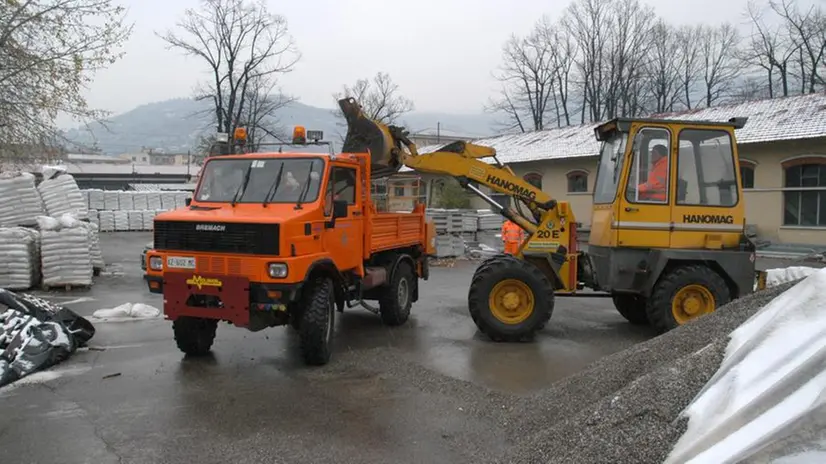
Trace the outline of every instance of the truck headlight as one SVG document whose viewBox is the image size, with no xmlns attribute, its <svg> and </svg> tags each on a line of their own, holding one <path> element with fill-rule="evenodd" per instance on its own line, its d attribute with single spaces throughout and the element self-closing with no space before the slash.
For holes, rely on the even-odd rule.
<svg viewBox="0 0 826 464">
<path fill-rule="evenodd" d="M 161 257 L 157 256 L 151 256 L 149 259 L 149 266 L 151 270 L 153 270 L 158 271 L 163 269 L 163 261 Z"/>
<path fill-rule="evenodd" d="M 268 266 L 268 273 L 271 278 L 283 278 L 287 277 L 288 272 L 288 268 L 286 264 L 282 263 L 270 263 Z"/>
</svg>

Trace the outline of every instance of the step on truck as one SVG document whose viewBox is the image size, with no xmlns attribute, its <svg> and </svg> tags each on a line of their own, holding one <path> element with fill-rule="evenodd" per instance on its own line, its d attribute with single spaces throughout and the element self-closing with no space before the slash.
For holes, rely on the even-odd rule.
<svg viewBox="0 0 826 464">
<path fill-rule="evenodd" d="M 164 295 L 164 317 L 171 321 L 177 347 L 189 356 L 205 355 L 211 350 L 219 321 L 254 331 L 287 324 L 298 332 L 300 351 L 305 364 L 324 365 L 331 359 L 336 312 L 359 306 L 377 314 L 386 326 L 400 326 L 408 320 L 412 304 L 419 299 L 419 280 L 428 278 L 427 256 L 434 253 L 435 229 L 427 220 L 424 205 L 417 205 L 412 212 L 378 212 L 371 200 L 372 165 L 369 153 L 287 153 L 282 148 L 276 153 L 242 153 L 209 157 L 203 166 L 194 196 L 185 207 L 160 214 L 154 220 L 154 245 L 145 253 L 145 279 L 151 292 Z M 316 138 L 307 143 L 309 131 L 297 126 L 291 145 L 323 145 Z M 244 142 L 243 129 L 233 136 L 235 142 Z"/>
</svg>

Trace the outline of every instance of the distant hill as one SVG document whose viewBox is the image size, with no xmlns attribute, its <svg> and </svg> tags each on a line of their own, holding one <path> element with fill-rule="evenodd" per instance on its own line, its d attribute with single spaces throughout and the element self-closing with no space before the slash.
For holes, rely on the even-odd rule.
<svg viewBox="0 0 826 464">
<path fill-rule="evenodd" d="M 139 152 L 143 147 L 170 152 L 185 152 L 190 149 L 194 149 L 202 135 L 214 134 L 215 130 L 211 122 L 210 102 L 197 102 L 191 99 L 173 99 L 143 105 L 121 114 L 109 118 L 105 127 L 95 123 L 88 129 L 82 127 L 66 131 L 67 138 L 80 144 L 99 148 L 103 153 L 113 155 Z M 435 133 L 438 125 L 444 135 L 460 134 L 475 137 L 494 134 L 493 118 L 486 114 L 455 114 L 424 112 L 415 112 L 404 116 L 400 122 L 412 132 Z M 337 119 L 333 116 L 332 109 L 319 108 L 296 102 L 281 110 L 277 115 L 281 125 L 286 129 L 296 125 L 303 125 L 309 130 L 323 130 L 326 139 L 338 143 L 345 128 L 337 126 Z"/>
</svg>

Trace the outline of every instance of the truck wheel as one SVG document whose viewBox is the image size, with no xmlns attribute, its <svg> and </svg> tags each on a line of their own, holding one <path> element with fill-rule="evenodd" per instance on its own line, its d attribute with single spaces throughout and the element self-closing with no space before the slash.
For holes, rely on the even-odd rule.
<svg viewBox="0 0 826 464">
<path fill-rule="evenodd" d="M 209 353 L 215 337 L 218 321 L 213 319 L 190 317 L 182 316 L 173 321 L 173 330 L 176 343 L 179 349 L 186 354 L 192 356 L 203 356 Z"/>
<path fill-rule="evenodd" d="M 612 298 L 616 309 L 627 321 L 634 325 L 649 325 L 648 316 L 646 310 L 646 299 L 642 296 L 631 294 L 613 294 Z"/>
<path fill-rule="evenodd" d="M 495 342 L 516 342 L 529 340 L 546 325 L 552 314 L 554 302 L 554 288 L 546 276 L 534 265 L 526 261 L 510 256 L 502 256 L 487 261 L 477 268 L 472 281 L 468 297 L 470 314 L 479 330 Z"/>
<path fill-rule="evenodd" d="M 646 309 L 650 323 L 661 333 L 669 331 L 692 320 L 713 312 L 719 307 L 729 302 L 731 298 L 729 289 L 723 278 L 713 270 L 703 265 L 689 265 L 674 269 L 660 277 L 651 294 Z"/>
<path fill-rule="evenodd" d="M 384 324 L 390 326 L 399 326 L 405 323 L 409 318 L 412 304 L 413 286 L 416 285 L 415 276 L 411 267 L 407 262 L 401 262 L 396 269 L 390 284 L 384 291 L 379 302 L 380 306 L 380 316 Z"/>
<path fill-rule="evenodd" d="M 333 338 L 333 329 L 335 318 L 335 304 L 333 282 L 329 277 L 320 277 L 315 279 L 307 290 L 304 302 L 304 308 L 299 328 L 300 349 L 305 363 L 309 365 L 323 365 L 328 363 L 331 357 L 331 350 Z"/>
</svg>

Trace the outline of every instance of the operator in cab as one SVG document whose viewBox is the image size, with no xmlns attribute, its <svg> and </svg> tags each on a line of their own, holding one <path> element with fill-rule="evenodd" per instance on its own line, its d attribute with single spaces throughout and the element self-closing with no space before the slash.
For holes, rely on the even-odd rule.
<svg viewBox="0 0 826 464">
<path fill-rule="evenodd" d="M 666 201 L 667 196 L 668 162 L 668 153 L 666 147 L 658 144 L 652 148 L 651 153 L 652 167 L 647 177 L 647 181 L 639 185 L 637 190 L 640 201 L 655 201 L 662 202 Z"/>
</svg>

